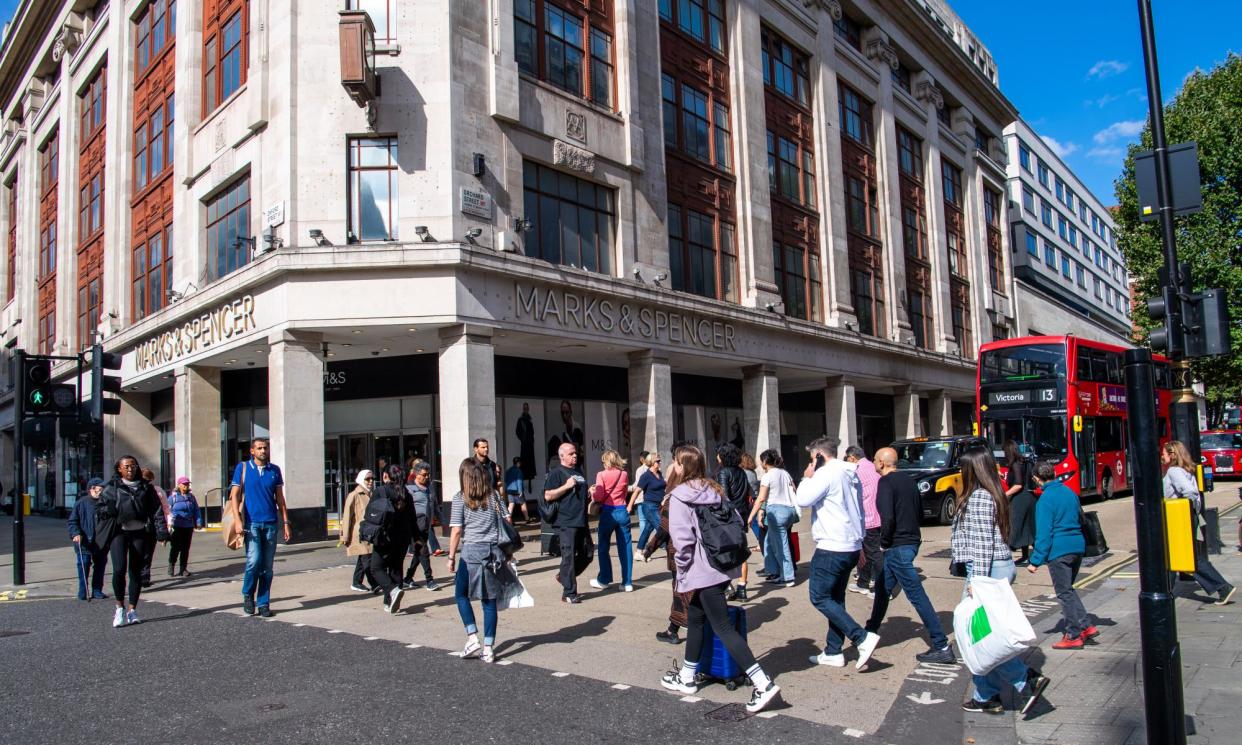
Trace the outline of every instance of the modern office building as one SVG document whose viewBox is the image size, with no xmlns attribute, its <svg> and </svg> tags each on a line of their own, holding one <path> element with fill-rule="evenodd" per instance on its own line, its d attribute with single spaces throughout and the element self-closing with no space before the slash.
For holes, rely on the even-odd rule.
<svg viewBox="0 0 1242 745">
<path fill-rule="evenodd" d="M 1098 200 L 1027 123 L 1020 119 L 1004 128 L 1008 176 L 1010 244 L 1015 290 L 1017 329 L 1019 335 L 1059 334 L 1070 333 L 1103 342 L 1128 345 L 1132 335 L 1130 283 L 1123 256 L 1118 247 L 1114 221 L 1110 209 Z"/>
<path fill-rule="evenodd" d="M 299 538 L 318 536 L 360 468 L 419 455 L 432 460 L 450 492 L 473 437 L 489 438 L 498 461 L 519 458 L 537 482 L 560 441 L 577 442 L 592 473 L 604 448 L 668 450 L 676 440 L 780 449 L 790 457 L 824 430 L 873 448 L 896 436 L 968 430 L 978 343 L 1014 333 L 1003 131 L 1017 113 L 997 88 L 995 68 L 923 2 L 812 0 L 382 0 L 290 6 L 258 0 L 21 2 L 0 53 L 0 175 L 8 249 L 0 329 L 6 348 L 74 355 L 96 340 L 124 356 L 122 413 L 108 422 L 98 463 L 85 436 L 30 454 L 27 483 L 38 508 L 69 506 L 87 475 L 127 451 L 153 466 L 163 484 L 184 473 L 211 506 L 253 436 L 268 436 L 285 474 Z M 0 424 L 12 431 L 11 399 Z"/>
</svg>

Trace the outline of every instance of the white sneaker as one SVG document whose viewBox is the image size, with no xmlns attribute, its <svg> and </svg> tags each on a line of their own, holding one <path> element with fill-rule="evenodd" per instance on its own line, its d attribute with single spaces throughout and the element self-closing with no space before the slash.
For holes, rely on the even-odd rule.
<svg viewBox="0 0 1242 745">
<path fill-rule="evenodd" d="M 809 658 L 813 664 L 837 667 L 844 667 L 846 663 L 843 654 L 829 655 L 822 652 Z"/>
<path fill-rule="evenodd" d="M 872 632 L 867 632 L 865 639 L 857 645 L 859 656 L 856 665 L 856 669 L 862 669 L 865 665 L 878 645 L 880 639 L 879 635 Z"/>
<path fill-rule="evenodd" d="M 127 622 L 125 612 L 123 608 L 118 607 L 115 610 L 113 622 L 113 627 L 116 628 L 123 627 Z"/>
<path fill-rule="evenodd" d="M 493 647 L 489 646 L 484 646 L 480 658 L 483 663 L 492 663 L 495 661 L 495 657 Z"/>
<path fill-rule="evenodd" d="M 481 649 L 480 643 L 476 640 L 468 639 L 465 646 L 458 656 L 464 659 L 473 655 Z"/>
<path fill-rule="evenodd" d="M 384 605 L 384 609 L 391 614 L 395 614 L 399 611 L 402 598 L 405 591 L 399 587 L 396 587 L 392 592 L 390 596 L 390 601 Z"/>
<path fill-rule="evenodd" d="M 611 583 L 602 583 L 598 580 L 593 578 L 589 582 L 590 586 L 596 589 L 603 590 L 609 588 L 611 585 Z"/>
<path fill-rule="evenodd" d="M 663 688 L 688 695 L 696 694 L 698 690 L 698 685 L 691 683 L 686 683 L 682 680 L 679 669 L 667 672 L 660 681 Z"/>
<path fill-rule="evenodd" d="M 126 616 L 126 624 L 137 624 L 141 623 L 141 620 L 137 614 L 135 610 L 129 610 Z"/>
<path fill-rule="evenodd" d="M 848 591 L 864 595 L 869 595 L 874 597 L 872 592 L 867 588 L 855 583 L 850 583 L 847 587 Z"/>
<path fill-rule="evenodd" d="M 628 593 L 634 591 L 634 587 L 632 584 L 628 584 L 623 586 L 623 591 Z"/>
<path fill-rule="evenodd" d="M 760 711 L 777 696 L 781 689 L 771 680 L 765 689 L 761 690 L 756 687 L 752 692 L 751 700 L 746 704 L 746 710 L 751 713 L 755 713 Z"/>
</svg>

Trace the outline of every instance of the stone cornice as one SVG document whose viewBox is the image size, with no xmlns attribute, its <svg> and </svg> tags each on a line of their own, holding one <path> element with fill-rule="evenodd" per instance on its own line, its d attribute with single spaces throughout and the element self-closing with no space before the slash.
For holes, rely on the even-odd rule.
<svg viewBox="0 0 1242 745">
<path fill-rule="evenodd" d="M 802 0 L 803 6 L 808 9 L 817 9 L 825 11 L 834 21 L 840 20 L 844 14 L 839 0 Z"/>
<path fill-rule="evenodd" d="M 867 43 L 866 48 L 866 54 L 869 59 L 873 61 L 885 64 L 895 72 L 899 67 L 900 61 L 894 47 L 886 41 L 880 38 L 874 38 Z"/>
</svg>

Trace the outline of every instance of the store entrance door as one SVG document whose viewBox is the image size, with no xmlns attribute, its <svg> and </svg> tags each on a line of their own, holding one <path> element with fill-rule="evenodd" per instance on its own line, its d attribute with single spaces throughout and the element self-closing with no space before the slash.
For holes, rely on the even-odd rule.
<svg viewBox="0 0 1242 745">
<path fill-rule="evenodd" d="M 376 471 L 376 484 L 380 483 L 381 478 L 378 472 L 382 462 L 384 466 L 397 464 L 407 471 L 413 458 L 430 459 L 432 443 L 431 433 L 427 430 L 402 432 L 351 434 L 330 437 L 325 440 L 325 504 L 329 513 L 339 515 L 347 495 L 355 488 L 357 475 L 363 468 Z"/>
</svg>

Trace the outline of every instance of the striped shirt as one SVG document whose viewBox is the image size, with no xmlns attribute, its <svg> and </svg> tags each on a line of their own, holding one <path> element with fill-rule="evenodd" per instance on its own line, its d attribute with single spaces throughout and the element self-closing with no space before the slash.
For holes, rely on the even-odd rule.
<svg viewBox="0 0 1242 745">
<path fill-rule="evenodd" d="M 952 558 L 956 562 L 966 562 L 971 564 L 971 572 L 976 575 L 990 576 L 993 561 L 1012 560 L 1012 552 L 1001 533 L 996 517 L 996 504 L 992 494 L 984 489 L 976 489 L 971 495 L 955 517 L 951 539 Z"/>
<path fill-rule="evenodd" d="M 497 498 L 494 494 L 489 499 L 487 505 L 477 510 L 466 509 L 463 494 L 459 492 L 452 497 L 450 521 L 450 527 L 462 529 L 462 543 L 499 543 L 499 531 L 498 520 L 502 518 L 493 502 Z"/>
</svg>

